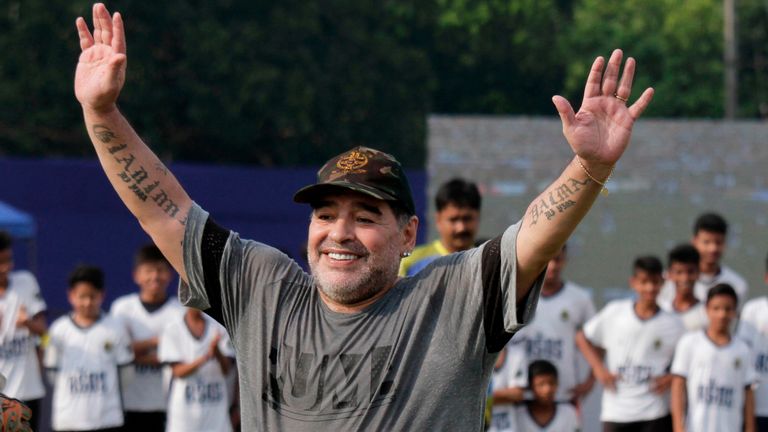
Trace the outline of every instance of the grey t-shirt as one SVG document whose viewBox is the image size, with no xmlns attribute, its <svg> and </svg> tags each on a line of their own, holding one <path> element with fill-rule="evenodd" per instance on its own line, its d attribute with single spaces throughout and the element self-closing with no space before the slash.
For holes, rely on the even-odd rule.
<svg viewBox="0 0 768 432">
<path fill-rule="evenodd" d="M 402 279 L 379 300 L 359 313 L 344 314 L 331 311 L 319 296 L 312 277 L 280 251 L 260 243 L 243 239 L 231 231 L 221 249 L 217 284 L 205 285 L 203 232 L 209 215 L 195 204 L 189 214 L 184 241 L 184 263 L 189 282 L 180 286 L 179 295 L 183 304 L 208 311 L 223 321 L 234 344 L 240 378 L 241 414 L 244 430 L 280 431 L 387 431 L 482 430 L 485 398 L 494 361 L 507 338 L 533 317 L 543 275 L 539 278 L 521 308 L 516 307 L 516 263 L 515 240 L 520 224 L 508 228 L 503 236 L 480 247 L 438 259 L 414 277 Z M 495 266 L 488 263 L 496 255 Z"/>
</svg>

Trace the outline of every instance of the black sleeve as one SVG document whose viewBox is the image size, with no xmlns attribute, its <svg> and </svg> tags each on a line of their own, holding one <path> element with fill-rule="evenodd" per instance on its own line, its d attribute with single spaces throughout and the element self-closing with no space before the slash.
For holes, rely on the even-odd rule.
<svg viewBox="0 0 768 432">
<path fill-rule="evenodd" d="M 229 237 L 230 232 L 220 226 L 209 216 L 204 226 L 201 244 L 201 251 L 204 282 L 207 296 L 211 307 L 204 311 L 210 316 L 223 325 L 223 316 L 221 296 L 221 287 L 219 278 L 221 262 L 225 245 Z"/>
<path fill-rule="evenodd" d="M 506 331 L 504 327 L 504 304 L 501 286 L 501 243 L 502 237 L 498 236 L 487 243 L 484 247 L 481 258 L 483 301 L 483 323 L 486 340 L 486 348 L 489 353 L 496 353 L 501 351 L 506 345 L 514 334 Z M 522 316 L 521 306 L 517 305 L 517 316 Z"/>
</svg>

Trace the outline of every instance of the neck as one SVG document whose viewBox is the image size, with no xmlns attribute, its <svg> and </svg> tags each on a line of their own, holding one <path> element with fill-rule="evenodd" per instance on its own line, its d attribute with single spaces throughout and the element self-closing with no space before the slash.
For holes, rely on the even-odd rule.
<svg viewBox="0 0 768 432">
<path fill-rule="evenodd" d="M 730 334 L 727 328 L 725 329 L 719 329 L 711 327 L 708 327 L 706 332 L 709 338 L 714 342 L 719 345 L 723 345 L 729 343 L 731 338 Z"/>
<path fill-rule="evenodd" d="M 659 308 L 655 302 L 653 303 L 641 302 L 639 301 L 635 303 L 635 310 L 638 316 L 642 318 L 648 318 L 656 314 Z"/>
<path fill-rule="evenodd" d="M 721 267 L 718 262 L 714 262 L 710 263 L 701 263 L 700 266 L 700 272 L 704 274 L 711 275 L 718 274 L 720 271 Z"/>
<path fill-rule="evenodd" d="M 100 315 L 92 316 L 88 316 L 75 313 L 72 317 L 73 321 L 80 327 L 87 327 L 91 325 L 97 321 Z"/>
<path fill-rule="evenodd" d="M 353 304 L 345 304 L 336 302 L 330 298 L 318 287 L 316 287 L 321 298 L 328 308 L 337 313 L 342 313 L 349 314 L 361 312 L 362 310 L 376 302 L 386 294 L 395 285 L 392 282 L 388 287 L 378 292 L 373 296 L 369 298 Z"/>
<path fill-rule="evenodd" d="M 691 291 L 686 293 L 682 293 L 678 292 L 677 293 L 673 301 L 673 308 L 678 311 L 686 311 L 698 303 L 698 299 L 696 299 Z"/>
<path fill-rule="evenodd" d="M 558 279 L 551 282 L 545 280 L 542 286 L 542 295 L 547 296 L 553 295 L 560 291 L 564 286 L 564 280 Z"/>
<path fill-rule="evenodd" d="M 156 304 L 164 302 L 167 298 L 167 294 L 161 293 L 156 294 L 152 293 L 140 292 L 140 300 L 145 303 L 152 304 Z"/>
</svg>

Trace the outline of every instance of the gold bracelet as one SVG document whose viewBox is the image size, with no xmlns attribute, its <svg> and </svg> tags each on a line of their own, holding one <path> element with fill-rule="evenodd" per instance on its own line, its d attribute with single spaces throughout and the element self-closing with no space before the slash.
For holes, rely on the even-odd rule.
<svg viewBox="0 0 768 432">
<path fill-rule="evenodd" d="M 600 193 L 603 195 L 608 195 L 609 191 L 605 185 L 610 179 L 613 173 L 614 167 L 611 167 L 609 174 L 603 182 L 596 179 L 583 164 L 577 154 L 576 159 L 578 164 L 584 171 L 590 179 L 602 187 Z"/>
</svg>

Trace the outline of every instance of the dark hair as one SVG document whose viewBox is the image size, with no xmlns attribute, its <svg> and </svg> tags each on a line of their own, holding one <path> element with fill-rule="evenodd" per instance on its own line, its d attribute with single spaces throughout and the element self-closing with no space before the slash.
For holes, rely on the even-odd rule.
<svg viewBox="0 0 768 432">
<path fill-rule="evenodd" d="M 726 283 L 721 283 L 716 285 L 709 289 L 707 295 L 706 302 L 707 306 L 712 298 L 713 299 L 716 296 L 727 296 L 733 299 L 735 304 L 738 304 L 738 297 L 733 287 Z"/>
<path fill-rule="evenodd" d="M 641 256 L 636 258 L 633 264 L 633 274 L 635 274 L 639 271 L 643 271 L 651 275 L 662 275 L 663 271 L 663 265 L 661 261 L 655 256 L 651 255 Z"/>
<path fill-rule="evenodd" d="M 690 244 L 685 243 L 678 245 L 671 250 L 668 255 L 668 268 L 674 263 L 691 264 L 698 266 L 700 262 L 700 255 L 697 249 Z"/>
<path fill-rule="evenodd" d="M 76 284 L 83 282 L 90 284 L 99 291 L 103 291 L 104 287 L 104 273 L 100 268 L 93 266 L 81 264 L 79 265 L 70 273 L 68 281 L 70 290 L 73 289 Z"/>
<path fill-rule="evenodd" d="M 555 365 L 550 362 L 546 360 L 539 359 L 534 361 L 529 365 L 528 370 L 528 382 L 529 388 L 533 389 L 533 382 L 535 377 L 545 375 L 554 376 L 555 379 L 558 379 L 558 371 Z"/>
<path fill-rule="evenodd" d="M 150 243 L 143 246 L 137 251 L 134 257 L 134 268 L 138 267 L 143 264 L 149 264 L 164 263 L 170 267 L 170 264 L 166 258 L 159 249 L 156 245 Z"/>
<path fill-rule="evenodd" d="M 11 236 L 7 231 L 1 230 L 0 231 L 0 251 L 4 251 L 9 249 L 12 247 L 13 241 Z"/>
<path fill-rule="evenodd" d="M 728 225 L 725 219 L 721 215 L 711 212 L 702 214 L 696 219 L 693 229 L 693 234 L 695 235 L 700 231 L 727 235 Z"/>
<path fill-rule="evenodd" d="M 435 204 L 437 211 L 440 211 L 450 204 L 460 207 L 468 207 L 480 211 L 482 199 L 476 184 L 460 178 L 455 178 L 443 184 L 439 188 L 435 197 Z"/>
</svg>

